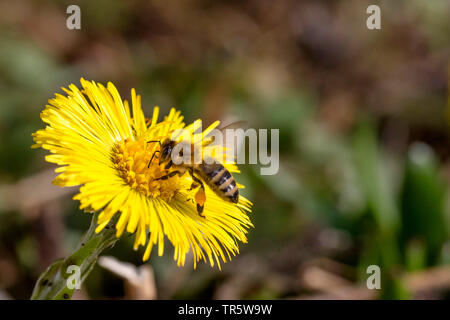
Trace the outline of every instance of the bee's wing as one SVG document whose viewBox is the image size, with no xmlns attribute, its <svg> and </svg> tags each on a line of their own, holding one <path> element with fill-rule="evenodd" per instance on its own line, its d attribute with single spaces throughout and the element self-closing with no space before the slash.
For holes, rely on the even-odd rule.
<svg viewBox="0 0 450 320">
<path fill-rule="evenodd" d="M 207 146 L 211 148 L 226 148 L 226 153 L 231 155 L 234 159 L 241 147 L 244 142 L 245 136 L 243 135 L 236 135 L 234 131 L 239 129 L 244 130 L 248 127 L 247 121 L 236 121 L 224 126 L 220 126 L 214 129 L 206 135 L 203 139 L 203 146 Z"/>
<path fill-rule="evenodd" d="M 222 125 L 214 129 L 206 135 L 204 136 L 203 140 L 204 140 L 203 144 L 206 145 L 221 145 L 226 146 L 228 141 L 227 142 L 227 138 L 229 139 L 231 135 L 227 135 L 227 130 L 234 130 L 243 129 L 245 130 L 248 125 L 246 121 L 237 121 L 231 123 L 227 125 Z"/>
<path fill-rule="evenodd" d="M 225 126 L 220 126 L 218 129 L 222 131 L 228 129 L 244 129 L 248 127 L 248 125 L 247 121 L 241 120 L 243 121 L 236 121 L 229 124 Z"/>
</svg>

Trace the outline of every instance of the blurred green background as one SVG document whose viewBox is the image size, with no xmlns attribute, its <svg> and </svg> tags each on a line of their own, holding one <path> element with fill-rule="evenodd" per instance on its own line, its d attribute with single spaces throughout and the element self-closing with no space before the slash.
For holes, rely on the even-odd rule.
<svg viewBox="0 0 450 320">
<path fill-rule="evenodd" d="M 244 1 L 189 0 L 185 1 L 24 1 L 0 1 L 0 299 L 28 299 L 38 275 L 55 259 L 70 254 L 90 222 L 90 215 L 79 211 L 71 197 L 76 190 L 62 190 L 51 186 L 53 166 L 44 161 L 45 151 L 30 149 L 32 132 L 44 127 L 39 117 L 48 99 L 72 82 L 78 85 L 80 77 L 102 82 L 113 81 L 125 99 L 130 99 L 130 89 L 135 88 L 142 97 L 144 112 L 149 116 L 155 104 L 166 114 L 170 107 L 180 108 L 188 122 L 202 117 L 208 124 L 215 120 L 246 120 L 252 128 L 280 128 L 280 172 L 273 176 L 260 176 L 258 166 L 246 165 L 237 179 L 247 187 L 243 192 L 255 204 L 251 218 L 255 226 L 249 233 L 249 243 L 241 246 L 241 253 L 219 271 L 203 264 L 193 271 L 189 262 L 184 268 L 177 268 L 169 248 L 163 257 L 153 254 L 149 262 L 155 274 L 157 298 L 210 298 L 225 299 L 331 298 L 444 299 L 450 297 L 450 161 L 450 99 L 448 92 L 450 45 L 450 2 L 442 0 L 367 1 L 363 0 L 339 1 L 260 0 Z M 98 299 L 120 299 L 130 297 L 123 279 L 97 265 L 75 298 Z M 141 266 L 142 249 L 134 253 L 131 237 L 124 237 L 106 255 Z M 81 30 L 67 30 L 66 25 L 66 7 L 77 3 L 81 9 Z M 367 268 L 370 264 L 381 267 L 382 290 L 366 290 Z M 368 30 L 366 9 L 373 1 L 381 7 L 381 30 Z"/>
</svg>

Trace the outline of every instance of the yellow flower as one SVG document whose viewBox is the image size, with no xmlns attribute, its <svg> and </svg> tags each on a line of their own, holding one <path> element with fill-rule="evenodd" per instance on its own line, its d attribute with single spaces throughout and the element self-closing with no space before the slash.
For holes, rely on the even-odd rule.
<svg viewBox="0 0 450 320">
<path fill-rule="evenodd" d="M 68 89 L 63 88 L 67 95 L 55 94 L 40 116 L 48 127 L 33 134 L 36 144 L 32 147 L 41 147 L 50 151 L 51 155 L 46 156 L 46 160 L 60 166 L 55 171 L 61 174 L 53 181 L 56 185 L 64 187 L 81 185 L 79 193 L 73 198 L 80 201 L 80 208 L 89 211 L 100 211 L 96 232 L 100 232 L 116 214 L 120 214 L 116 227 L 118 238 L 125 232 L 136 233 L 134 249 L 146 245 L 143 261 L 148 260 L 153 246 L 157 243 L 159 256 L 163 255 L 165 235 L 174 246 L 174 258 L 179 265 L 184 265 L 187 253 L 192 249 L 194 269 L 200 259 L 208 261 L 212 267 L 216 261 L 220 269 L 220 259 L 225 262 L 239 252 L 238 241 L 246 243 L 247 229 L 252 226 L 246 211 L 250 212 L 251 202 L 242 196 L 237 204 L 223 200 L 206 186 L 206 202 L 202 218 L 197 212 L 194 203 L 195 190 L 189 190 L 193 181 L 189 174 L 164 180 L 154 180 L 169 172 L 155 159 L 149 164 L 151 156 L 160 148 L 159 143 L 147 143 L 152 140 L 162 141 L 170 137 L 175 130 L 184 129 L 194 141 L 198 141 L 220 123 L 216 122 L 202 133 L 197 133 L 202 121 L 197 121 L 185 127 L 181 113 L 173 108 L 163 121 L 158 122 L 159 107 L 154 107 L 152 119 L 147 120 L 141 110 L 141 97 L 131 90 L 131 108 L 126 100 L 122 100 L 113 83 L 108 83 L 106 88 L 101 84 L 81 79 L 82 90 L 71 84 Z M 239 172 L 235 164 L 223 164 L 231 172 Z M 218 156 L 226 149 L 216 150 L 212 153 Z M 202 147 L 206 151 L 210 146 L 203 142 Z"/>
</svg>

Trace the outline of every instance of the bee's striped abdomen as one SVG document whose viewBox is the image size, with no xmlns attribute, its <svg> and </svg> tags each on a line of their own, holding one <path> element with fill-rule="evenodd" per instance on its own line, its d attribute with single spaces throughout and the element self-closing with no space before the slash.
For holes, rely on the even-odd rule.
<svg viewBox="0 0 450 320">
<path fill-rule="evenodd" d="M 239 199 L 239 192 L 238 188 L 234 179 L 228 170 L 221 164 L 208 164 L 204 163 L 199 166 L 202 174 L 205 178 L 205 180 L 211 188 L 217 194 L 221 197 L 226 199 L 234 203 L 237 203 Z"/>
</svg>

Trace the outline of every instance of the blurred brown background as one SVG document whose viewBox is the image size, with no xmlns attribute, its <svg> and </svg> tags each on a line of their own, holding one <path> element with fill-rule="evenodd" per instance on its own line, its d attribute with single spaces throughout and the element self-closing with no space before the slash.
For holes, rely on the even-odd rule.
<svg viewBox="0 0 450 320">
<path fill-rule="evenodd" d="M 238 180 L 247 186 L 244 193 L 255 205 L 251 218 L 255 225 L 249 234 L 249 243 L 241 246 L 241 254 L 225 265 L 222 272 L 203 264 L 195 271 L 190 267 L 177 268 L 169 249 L 163 257 L 152 256 L 148 264 L 154 272 L 156 283 L 148 276 L 144 297 L 171 298 L 388 298 L 395 299 L 418 298 L 440 299 L 449 298 L 450 280 L 449 133 L 450 105 L 448 91 L 450 25 L 450 2 L 444 0 L 374 1 L 315 1 L 285 0 L 221 1 L 193 0 L 164 2 L 160 1 L 0 1 L 0 298 L 27 299 L 39 274 L 55 259 L 69 254 L 89 224 L 90 216 L 79 211 L 71 196 L 76 190 L 51 187 L 53 167 L 44 161 L 45 152 L 30 149 L 31 133 L 44 126 L 38 117 L 48 99 L 72 82 L 78 85 L 80 77 L 103 82 L 112 81 L 127 100 L 133 87 L 141 94 L 147 116 L 156 104 L 166 112 L 172 106 L 181 109 L 188 122 L 202 117 L 208 123 L 218 119 L 246 120 L 252 128 L 280 128 L 280 172 L 274 176 L 260 176 L 258 166 L 244 166 Z M 93 299 L 136 297 L 136 287 L 98 265 L 76 297 Z M 142 253 L 132 251 L 133 237 L 125 237 L 107 254 L 140 266 Z M 382 290 L 366 290 L 367 266 L 374 264 L 382 268 Z M 67 30 L 66 25 L 66 7 L 76 3 L 81 9 L 81 30 Z M 381 7 L 381 30 L 368 30 L 366 9 L 372 3 Z"/>
</svg>

